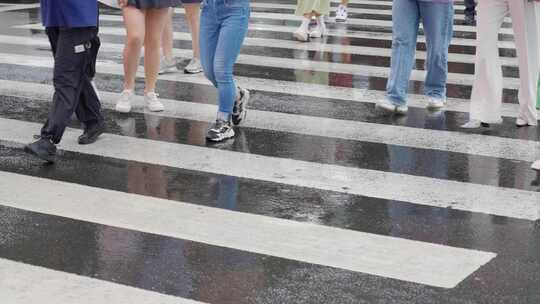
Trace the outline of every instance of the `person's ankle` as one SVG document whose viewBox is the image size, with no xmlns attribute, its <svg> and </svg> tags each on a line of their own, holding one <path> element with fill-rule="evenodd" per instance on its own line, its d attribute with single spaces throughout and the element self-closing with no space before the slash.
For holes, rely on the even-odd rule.
<svg viewBox="0 0 540 304">
<path fill-rule="evenodd" d="M 219 111 L 217 113 L 217 120 L 224 121 L 230 121 L 231 117 L 231 113 L 229 113 L 225 112 Z"/>
</svg>

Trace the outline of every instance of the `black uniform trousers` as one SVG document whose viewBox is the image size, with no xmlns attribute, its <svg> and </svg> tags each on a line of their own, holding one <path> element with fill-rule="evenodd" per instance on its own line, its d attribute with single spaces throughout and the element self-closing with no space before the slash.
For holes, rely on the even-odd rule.
<svg viewBox="0 0 540 304">
<path fill-rule="evenodd" d="M 465 0 L 465 15 L 470 16 L 475 16 L 476 14 L 476 4 L 475 0 Z"/>
<path fill-rule="evenodd" d="M 74 112 L 79 120 L 83 123 L 85 128 L 89 128 L 103 120 L 101 113 L 101 104 L 93 87 L 91 81 L 95 75 L 95 65 L 100 44 L 97 27 L 74 28 L 56 27 L 48 27 L 46 30 L 54 57 L 54 71 L 53 81 L 55 90 L 52 105 L 46 122 L 41 131 L 41 137 L 50 139 L 55 144 L 59 143 L 66 128 Z"/>
</svg>

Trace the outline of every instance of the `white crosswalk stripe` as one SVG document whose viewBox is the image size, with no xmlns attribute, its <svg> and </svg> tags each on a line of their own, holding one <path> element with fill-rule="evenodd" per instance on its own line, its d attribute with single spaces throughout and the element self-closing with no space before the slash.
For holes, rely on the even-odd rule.
<svg viewBox="0 0 540 304">
<path fill-rule="evenodd" d="M 253 66 L 257 66 L 273 68 L 292 67 L 295 69 L 327 73 L 339 73 L 348 74 L 361 77 L 370 77 L 387 78 L 389 74 L 389 67 L 384 67 L 352 64 L 336 63 L 298 59 L 294 59 L 254 55 L 241 54 L 238 58 L 237 63 Z M 448 73 L 448 84 L 463 85 L 461 86 L 470 85 L 474 79 L 474 75 L 458 73 Z M 43 46 L 47 43 L 45 39 L 27 38 L 14 38 L 7 43 L 12 44 L 29 44 L 39 46 Z M 13 55 L 0 53 L 0 58 L 1 62 L 14 61 L 26 62 L 26 55 Z M 517 90 L 520 84 L 519 79 L 506 77 L 504 80 L 504 88 Z M 119 44 L 107 44 L 102 47 L 102 51 L 109 52 L 121 53 L 123 46 Z M 179 49 L 173 49 L 173 54 L 178 57 L 187 58 L 192 58 L 193 55 L 191 50 Z M 105 70 L 105 65 L 123 74 L 123 68 L 121 64 L 114 64 L 110 62 L 99 62 L 99 67 Z M 422 70 L 414 70 L 411 74 L 411 80 L 422 81 L 426 78 L 426 72 Z M 52 58 L 42 58 L 43 61 L 52 61 Z M 27 59 L 33 60 L 31 57 Z"/>
<path fill-rule="evenodd" d="M 0 12 L 17 11 L 34 8 L 38 8 L 39 6 L 39 4 L 5 4 L 4 6 L 0 7 Z"/>
<path fill-rule="evenodd" d="M 340 268 L 409 281 L 446 288 L 454 287 L 472 272 L 493 258 L 494 254 L 364 233 L 234 212 L 157 199 L 58 182 L 0 172 L 0 180 L 9 191 L 0 191 L 2 204 L 43 213 L 51 214 L 118 227 L 191 240 L 199 242 Z M 24 190 L 26 184 L 33 184 L 32 191 Z M 77 203 L 71 199 L 74 195 L 81 198 Z M 250 238 L 244 237 L 246 231 L 250 232 Z M 41 204 L 43 200 L 50 202 L 46 205 Z M 400 248 L 400 252 L 395 252 L 393 248 Z M 410 261 L 405 266 L 401 261 Z M 282 239 L 285 234 L 288 240 Z"/>
<path fill-rule="evenodd" d="M 330 165 L 219 150 L 211 150 L 206 148 L 148 140 L 108 134 L 90 148 L 76 144 L 76 132 L 68 132 L 61 147 L 66 150 L 105 157 L 157 164 L 172 167 L 193 170 L 298 186 L 400 201 L 408 201 L 430 206 L 446 208 L 451 207 L 455 209 L 533 220 L 540 219 L 540 193 L 514 189 L 509 189 L 399 174 Z M 13 143 L 23 144 L 31 140 L 32 130 L 39 130 L 38 124 L 0 118 L 0 138 Z M 521 203 L 518 205 L 508 205 L 510 199 Z M 171 158 L 171 155 L 182 155 L 182 158 Z M 137 148 L 131 152 L 131 146 Z"/>
<path fill-rule="evenodd" d="M 106 168 L 139 164 L 218 178 L 225 176 L 259 185 L 277 185 L 287 190 L 273 195 L 272 202 L 263 200 L 255 203 L 278 209 L 287 191 L 315 191 L 324 204 L 335 204 L 340 212 L 347 212 L 346 202 L 336 202 L 327 197 L 367 198 L 371 204 L 404 205 L 415 213 L 417 208 L 458 213 L 460 217 L 502 218 L 526 223 L 540 220 L 540 192 L 525 184 L 534 179 L 533 172 L 521 170 L 540 157 L 540 142 L 535 128 L 508 131 L 508 122 L 501 127 L 506 133 L 465 133 L 448 128 L 408 126 L 393 120 L 367 120 L 379 113 L 363 113 L 367 119 L 350 120 L 340 117 L 325 104 L 336 102 L 373 109 L 373 104 L 385 97 L 384 92 L 367 85 L 374 78 L 387 79 L 389 66 L 354 59 L 339 61 L 328 57 L 363 56 L 390 59 L 391 49 L 349 39 L 391 42 L 391 1 L 349 0 L 354 5 L 348 9 L 352 16 L 342 28 L 329 29 L 329 35 L 347 39 L 326 43 L 316 41 L 301 43 L 282 37 L 295 29 L 300 18 L 293 15 L 293 2 L 254 2 L 250 30 L 267 32 L 264 37 L 248 36 L 243 44 L 256 50 L 270 47 L 268 53 L 243 52 L 237 60 L 244 70 L 276 70 L 286 68 L 292 76 L 288 78 L 276 72 L 263 76 L 237 76 L 238 84 L 253 91 L 254 100 L 246 122 L 238 129 L 277 135 L 285 135 L 383 146 L 390 163 L 372 169 L 357 161 L 347 164 L 294 158 L 292 154 L 263 154 L 249 149 L 235 150 L 229 147 L 214 147 L 183 141 L 182 137 L 203 135 L 176 133 L 167 138 L 153 137 L 138 131 L 109 130 L 93 145 L 77 145 L 79 130 L 68 128 L 59 148 L 74 164 L 85 164 L 99 159 Z M 209 207 L 197 202 L 150 193 L 142 195 L 122 188 L 92 186 L 48 170 L 28 170 L 29 158 L 14 170 L 12 156 L 5 151 L 19 151 L 41 127 L 44 109 L 49 109 L 54 89 L 52 85 L 24 75 L 33 68 L 51 73 L 53 64 L 43 27 L 30 17 L 29 22 L 13 24 L 0 34 L 0 70 L 9 71 L 0 75 L 0 107 L 0 160 L 0 215 L 4 208 L 116 229 L 178 240 L 185 240 L 213 248 L 226 248 L 237 252 L 324 267 L 408 283 L 448 289 L 469 283 L 471 277 L 500 257 L 497 252 L 475 244 L 465 247 L 418 240 L 417 236 L 385 231 L 378 235 L 350 225 L 334 226 L 322 220 L 288 220 L 273 211 L 263 215 L 250 211 Z M 157 285 L 148 287 L 99 277 L 91 262 L 83 275 L 4 256 L 2 235 L 0 230 L 0 295 L 11 304 L 32 303 L 37 296 L 53 303 L 106 303 L 206 303 L 210 297 L 190 292 L 191 299 L 170 295 Z M 118 120 L 135 117 L 154 118 L 156 132 L 162 135 L 169 131 L 159 125 L 161 119 L 180 124 L 207 124 L 214 121 L 217 105 L 194 99 L 214 98 L 215 92 L 203 75 L 160 74 L 157 91 L 168 88 L 161 99 L 167 109 L 160 113 L 149 113 L 144 109 L 142 97 L 136 97 L 133 113 L 113 118 Z M 124 74 L 121 59 L 123 44 L 109 41 L 125 35 L 121 16 L 108 9 L 100 14 L 100 34 L 110 36 L 103 40 L 96 76 L 104 111 L 112 112 L 120 90 L 118 79 Z M 470 52 L 477 42 L 469 37 L 477 30 L 473 26 L 455 25 L 454 30 L 467 34 L 453 39 L 449 63 L 463 67 L 449 73 L 448 83 L 469 91 L 474 77 L 471 73 L 476 57 Z M 433 174 L 420 170 L 413 174 L 401 170 L 410 159 L 396 157 L 404 148 L 411 154 L 445 155 L 447 161 Z M 465 119 L 470 105 L 464 93 L 448 99 L 447 115 Z M 415 92 L 410 95 L 411 116 L 423 114 L 427 98 Z M 520 84 L 517 76 L 504 77 L 505 94 L 514 99 Z M 38 8 L 36 4 L 0 4 L 0 13 Z M 329 80 L 332 73 L 363 83 L 361 89 L 354 83 L 344 87 Z M 502 115 L 515 121 L 519 105 L 505 101 Z M 506 52 L 501 59 L 504 67 L 516 72 L 518 59 Z M 291 107 L 256 104 L 257 99 L 271 98 Z M 176 48 L 173 55 L 183 59 L 192 58 L 192 50 Z M 414 70 L 410 79 L 420 83 L 425 79 L 425 71 Z M 174 40 L 191 41 L 189 32 L 174 32 Z M 514 51 L 512 40 L 502 39 L 498 47 Z M 296 108 L 295 99 L 302 99 L 312 112 Z M 341 158 L 339 146 L 326 158 L 334 160 Z M 327 75 L 327 81 L 318 81 L 303 75 Z M 512 28 L 502 27 L 500 34 L 513 35 Z M 426 51 L 417 51 L 417 59 L 426 60 Z M 262 144 L 262 139 L 248 138 L 253 146 Z M 508 166 L 495 169 L 488 167 L 499 162 Z M 195 87 L 194 92 L 180 91 L 187 86 Z M 508 175 L 520 174 L 512 184 Z M 465 18 L 460 11 L 455 18 L 460 22 Z M 415 163 L 440 161 L 437 157 Z M 144 78 L 142 66 L 136 77 Z M 314 58 L 309 52 L 326 55 Z M 456 10 L 464 10 L 464 5 L 455 5 Z M 369 30 L 384 27 L 386 32 Z M 358 18 L 354 14 L 371 15 Z M 30 109 L 38 114 L 24 113 Z M 421 34 L 418 41 L 426 42 Z M 359 149 L 356 153 L 370 153 Z"/>
<path fill-rule="evenodd" d="M 379 40 L 391 42 L 393 34 L 384 32 L 354 31 L 349 31 L 338 29 L 327 29 L 329 36 L 332 36 L 346 38 L 358 38 Z M 253 23 L 249 25 L 249 30 L 257 30 L 273 32 L 288 33 L 292 33 L 298 26 L 277 25 L 260 23 Z M 452 38 L 452 45 L 465 46 L 476 46 L 475 40 L 463 38 Z M 109 21 L 122 22 L 122 17 L 115 15 L 108 15 L 104 14 L 99 16 L 101 21 Z M 499 48 L 515 49 L 515 45 L 513 41 L 508 41 L 499 41 Z M 27 24 L 29 25 L 13 26 L 16 28 L 36 28 L 36 24 Z M 425 38 L 423 35 L 419 35 L 418 42 L 425 43 Z"/>
<path fill-rule="evenodd" d="M 370 9 L 350 7 L 347 9 L 348 13 L 361 14 L 367 14 L 385 16 L 391 16 L 391 10 Z M 255 2 L 256 3 L 251 3 L 251 7 L 254 8 L 278 9 L 286 9 L 295 10 L 296 5 L 290 4 L 270 3 L 266 3 L 262 2 L 261 3 Z M 456 14 L 455 17 L 456 20 L 463 20 L 465 19 L 463 14 Z M 504 22 L 511 22 L 511 18 L 506 17 Z"/>
<path fill-rule="evenodd" d="M 201 302 L 156 293 L 100 280 L 21 263 L 0 258 L 0 274 L 10 274 L 0 276 L 0 290 L 2 290 L 2 300 L 7 303 L 18 304 L 28 304 L 35 303 L 38 298 L 42 303 L 71 304 L 74 300 L 81 304 L 89 304 L 102 303 L 105 298 L 111 303 L 124 304 L 141 303 L 184 304 L 205 304 Z"/>
<path fill-rule="evenodd" d="M 258 18 L 274 20 L 280 20 L 301 21 L 303 17 L 290 14 L 272 13 L 264 13 L 252 12 L 251 15 L 252 18 Z M 388 20 L 364 19 L 355 19 L 351 18 L 347 23 L 353 25 L 367 26 L 382 27 L 391 28 L 392 22 Z M 454 28 L 455 31 L 460 31 L 472 33 L 475 33 L 475 28 L 470 26 L 455 25 Z M 513 32 L 511 28 L 501 28 L 500 31 L 501 34 L 513 35 Z M 184 13 L 184 9 L 175 9 L 175 12 L 180 13 Z"/>
<path fill-rule="evenodd" d="M 398 146 L 445 151 L 532 162 L 539 157 L 540 142 L 520 139 L 511 139 L 453 132 L 395 126 L 361 122 L 323 118 L 255 110 L 250 110 L 250 120 L 246 121 L 245 126 L 276 131 L 336 138 L 366 142 L 381 143 Z M 214 119 L 217 107 L 213 105 L 195 104 L 187 101 L 161 99 L 167 107 L 166 111 L 159 115 L 210 122 Z M 53 90 L 51 86 L 20 82 L 0 82 L 6 89 L 0 88 L 0 94 L 16 96 L 23 96 L 33 100 L 50 100 Z M 102 102 L 105 108 L 114 109 L 118 93 L 101 92 Z M 144 103 L 142 97 L 138 97 L 134 105 L 135 111 L 144 112 Z M 471 142 L 481 141 L 483 145 L 471 145 Z"/>
<path fill-rule="evenodd" d="M 349 54 L 370 56 L 391 57 L 391 49 L 348 45 L 322 44 L 315 42 L 299 43 L 294 41 L 266 38 L 255 38 L 247 37 L 244 43 L 245 46 L 251 46 L 266 47 L 270 45 L 274 48 L 280 48 L 304 51 L 308 51 L 327 52 L 337 54 Z M 449 53 L 449 62 L 474 64 L 475 56 L 469 54 Z M 125 35 L 125 30 L 120 28 L 103 26 L 99 28 L 102 35 L 110 35 L 121 36 Z M 508 66 L 517 67 L 517 59 L 512 57 L 502 57 L 501 62 L 503 66 Z M 174 40 L 191 41 L 191 34 L 183 32 L 174 32 Z M 425 60 L 427 53 L 423 51 L 417 51 L 416 58 Z M 20 27 L 23 28 L 39 30 L 44 28 L 38 24 L 28 26 Z M 0 35 L 0 39 L 16 43 L 16 40 L 12 40 L 11 36 L 4 35 Z M 17 40 L 22 44 L 25 40 L 28 45 L 32 45 L 31 41 L 21 37 Z"/>
</svg>

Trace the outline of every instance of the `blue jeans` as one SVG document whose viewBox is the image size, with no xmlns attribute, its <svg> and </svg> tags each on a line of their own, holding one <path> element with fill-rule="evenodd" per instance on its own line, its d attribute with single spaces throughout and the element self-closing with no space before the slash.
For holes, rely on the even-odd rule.
<svg viewBox="0 0 540 304">
<path fill-rule="evenodd" d="M 236 97 L 236 85 L 233 76 L 233 69 L 248 29 L 248 25 L 250 13 L 249 1 L 241 0 L 204 0 L 201 6 L 202 10 L 201 14 L 200 29 L 200 48 L 201 62 L 205 75 L 219 91 L 219 111 L 225 113 L 231 113 L 233 108 Z"/>
<path fill-rule="evenodd" d="M 415 0 L 394 0 L 392 9 L 393 31 L 392 53 L 390 74 L 387 85 L 387 98 L 397 105 L 405 105 L 407 101 L 407 91 L 412 70 L 415 64 L 415 53 L 420 20 L 422 20 L 426 40 L 427 56 L 426 64 L 427 72 L 424 86 L 426 95 L 437 98 L 446 98 L 446 85 L 448 70 L 448 51 L 453 33 L 453 18 L 454 12 L 452 3 L 434 3 Z"/>
</svg>

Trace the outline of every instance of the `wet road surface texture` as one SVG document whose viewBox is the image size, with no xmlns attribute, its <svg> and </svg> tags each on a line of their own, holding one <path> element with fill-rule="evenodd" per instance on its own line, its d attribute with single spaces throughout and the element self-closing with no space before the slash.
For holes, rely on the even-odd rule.
<svg viewBox="0 0 540 304">
<path fill-rule="evenodd" d="M 209 303 L 213 304 L 280 303 L 338 304 L 367 303 L 540 303 L 540 175 L 530 169 L 531 162 L 540 156 L 538 128 L 516 128 L 518 70 L 509 19 L 500 34 L 504 78 L 504 123 L 491 129 L 465 134 L 458 126 L 466 121 L 474 64 L 475 27 L 464 25 L 463 2 L 456 2 L 455 31 L 449 61 L 448 110 L 434 114 L 424 110 L 423 69 L 426 56 L 423 34 L 418 45 L 416 69 L 410 84 L 410 113 L 403 117 L 380 116 L 373 103 L 383 97 L 390 61 L 391 33 L 391 0 L 351 0 L 348 23 L 335 23 L 332 14 L 328 20 L 329 36 L 306 43 L 294 42 L 291 33 L 299 24 L 292 0 L 253 0 L 250 29 L 235 71 L 241 85 L 253 92 L 248 118 L 235 139 L 219 144 L 208 144 L 203 137 L 216 112 L 216 92 L 201 75 L 185 75 L 181 72 L 161 75 L 156 88 L 167 108 L 160 114 L 146 112 L 140 99 L 131 114 L 114 113 L 115 100 L 122 89 L 122 47 L 124 32 L 119 11 L 101 7 L 101 49 L 95 81 L 102 99 L 108 133 L 93 145 L 81 147 L 74 142 L 82 127 L 74 120 L 60 147 L 59 163 L 47 166 L 23 153 L 22 146 L 33 138 L 46 118 L 52 94 L 52 59 L 36 1 L 0 1 L 0 303 Z M 175 40 L 174 53 L 184 65 L 191 56 L 191 44 L 183 10 L 178 9 L 174 17 Z M 137 93 L 143 91 L 143 77 L 137 77 Z"/>
</svg>

